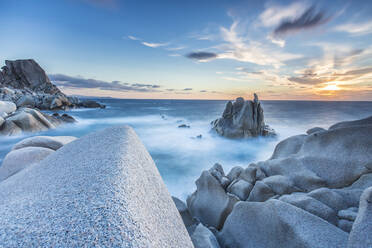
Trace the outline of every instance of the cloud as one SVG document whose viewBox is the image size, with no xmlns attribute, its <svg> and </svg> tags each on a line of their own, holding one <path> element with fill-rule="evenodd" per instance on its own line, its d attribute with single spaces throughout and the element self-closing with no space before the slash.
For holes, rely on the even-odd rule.
<svg viewBox="0 0 372 248">
<path fill-rule="evenodd" d="M 147 42 L 144 41 L 140 43 L 143 44 L 143 45 L 148 47 L 155 48 L 159 47 L 166 46 L 169 44 L 167 43 L 155 43 Z"/>
<path fill-rule="evenodd" d="M 177 46 L 179 47 L 175 47 L 167 48 L 168 51 L 177 51 L 182 50 L 186 48 L 185 46 Z"/>
<path fill-rule="evenodd" d="M 369 21 L 361 23 L 348 23 L 340 25 L 335 27 L 334 30 L 340 32 L 346 32 L 354 36 L 364 35 L 372 33 L 372 20 Z"/>
<path fill-rule="evenodd" d="M 326 23 L 330 20 L 330 17 L 326 17 L 325 12 L 316 10 L 315 5 L 308 7 L 305 12 L 301 15 L 297 17 L 290 19 L 286 19 L 281 22 L 275 29 L 274 31 L 274 35 L 277 36 L 285 35 L 289 33 L 297 32 L 301 30 L 310 29 Z"/>
<path fill-rule="evenodd" d="M 111 81 L 111 82 L 100 80 L 92 79 L 88 79 L 81 77 L 75 77 L 62 74 L 53 74 L 49 76 L 50 80 L 54 82 L 57 86 L 61 86 L 69 88 L 87 88 L 91 89 L 96 88 L 103 90 L 123 91 L 128 92 L 126 91 L 145 92 L 150 92 L 159 91 L 155 89 L 162 87 L 160 85 L 152 84 L 143 84 L 137 83 L 131 84 L 118 81 Z"/>
<path fill-rule="evenodd" d="M 206 52 L 200 51 L 202 52 L 192 52 L 186 55 L 187 58 L 194 59 L 200 61 L 205 61 L 217 58 L 219 56 L 215 53 L 210 52 Z"/>
<path fill-rule="evenodd" d="M 167 46 L 170 44 L 168 43 L 155 43 L 151 42 L 143 41 L 144 40 L 135 36 L 129 35 L 127 37 L 131 40 L 135 41 L 139 41 L 142 45 L 153 48 L 155 48 Z"/>
<path fill-rule="evenodd" d="M 301 15 L 308 6 L 306 3 L 302 2 L 294 2 L 288 6 L 270 5 L 266 5 L 266 7 L 263 13 L 259 16 L 259 20 L 260 20 L 263 26 L 268 27 L 276 26 L 279 23 L 286 19 L 292 18 L 297 15 L 299 14 Z"/>
<path fill-rule="evenodd" d="M 190 91 L 194 89 L 191 88 L 184 88 L 183 91 Z"/>
<path fill-rule="evenodd" d="M 327 83 L 332 82 L 346 82 L 354 80 L 370 74 L 372 74 L 372 67 L 364 67 L 366 68 L 361 68 L 343 71 L 339 70 L 340 71 L 332 72 L 328 71 L 323 73 L 322 71 L 318 72 L 313 69 L 306 69 L 300 76 L 290 77 L 287 79 L 290 81 L 301 84 L 315 85 Z"/>
<path fill-rule="evenodd" d="M 141 39 L 134 36 L 128 35 L 130 36 L 126 36 L 131 40 L 141 40 Z"/>
<path fill-rule="evenodd" d="M 207 92 L 207 90 L 200 90 L 201 93 L 203 93 Z"/>
<path fill-rule="evenodd" d="M 217 47 L 224 51 L 218 54 L 218 59 L 231 59 L 243 62 L 248 62 L 260 65 L 270 65 L 276 68 L 284 65 L 284 61 L 301 58 L 303 55 L 282 52 L 277 49 L 273 49 L 264 45 L 260 42 L 245 39 L 245 35 L 238 32 L 238 25 L 240 23 L 235 20 L 229 29 L 222 27 L 221 28 L 222 37 L 225 43 Z"/>
</svg>

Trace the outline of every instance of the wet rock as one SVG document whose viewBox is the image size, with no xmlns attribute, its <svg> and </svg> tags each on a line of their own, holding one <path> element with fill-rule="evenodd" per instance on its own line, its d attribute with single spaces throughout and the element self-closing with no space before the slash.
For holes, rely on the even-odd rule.
<svg viewBox="0 0 372 248">
<path fill-rule="evenodd" d="M 193 243 L 195 248 L 218 248 L 220 247 L 216 238 L 212 232 L 206 227 L 199 223 L 192 235 L 191 234 L 191 239 Z"/>
</svg>

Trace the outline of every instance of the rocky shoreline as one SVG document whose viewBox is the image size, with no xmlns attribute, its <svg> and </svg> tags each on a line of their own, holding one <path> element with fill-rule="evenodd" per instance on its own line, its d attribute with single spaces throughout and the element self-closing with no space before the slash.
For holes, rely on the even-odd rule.
<svg viewBox="0 0 372 248">
<path fill-rule="evenodd" d="M 43 131 L 60 125 L 66 123 L 71 123 L 75 122 L 74 118 L 66 114 L 60 114 L 56 113 L 52 115 L 45 114 L 40 110 L 67 110 L 71 108 L 104 108 L 106 106 L 91 100 L 80 100 L 79 98 L 67 96 L 59 90 L 57 86 L 52 83 L 43 69 L 33 60 L 25 60 L 5 61 L 5 65 L 0 72 L 0 134 L 5 135 L 16 135 L 25 132 L 34 132 Z"/>
<path fill-rule="evenodd" d="M 36 201 L 40 211 L 47 212 L 47 217 L 60 214 L 58 208 L 52 211 L 49 207 L 62 200 L 57 197 L 67 197 L 65 204 L 69 204 L 68 199 L 73 198 L 78 208 L 93 209 L 98 196 L 105 198 L 105 202 L 113 202 L 109 206 L 103 205 L 109 215 L 121 216 L 129 209 L 116 210 L 118 206 L 134 206 L 130 210 L 132 215 L 139 216 L 145 212 L 152 217 L 150 222 L 141 217 L 135 220 L 141 229 L 148 230 L 149 225 L 170 232 L 179 232 L 172 237 L 161 231 L 146 237 L 145 243 L 157 241 L 152 247 L 191 247 L 190 236 L 194 247 L 253 247 L 257 248 L 292 247 L 323 247 L 366 248 L 372 246 L 370 234 L 372 230 L 372 136 L 372 117 L 360 120 L 337 123 L 327 130 L 322 128 L 311 128 L 306 134 L 293 136 L 278 143 L 272 155 L 268 160 L 251 164 L 246 167 L 235 167 L 227 174 L 220 164 L 215 164 L 210 170 L 204 171 L 196 182 L 197 190 L 189 196 L 186 203 L 173 197 L 174 204 L 169 201 L 170 197 L 165 188 L 158 189 L 158 184 L 153 184 L 149 187 L 158 191 L 152 196 L 151 207 L 136 209 L 150 199 L 128 198 L 120 193 L 123 189 L 131 194 L 144 194 L 132 185 L 142 185 L 144 175 L 153 176 L 155 166 L 149 155 L 143 155 L 143 147 L 133 131 L 126 128 L 110 128 L 76 140 L 72 137 L 33 137 L 16 144 L 4 160 L 7 168 L 12 168 L 15 163 L 18 167 L 0 183 L 0 197 L 5 200 L 0 209 L 0 214 L 5 217 L 1 223 L 0 243 L 18 242 L 22 244 L 30 244 L 29 235 L 20 236 L 20 232 L 30 227 L 32 221 L 23 222 L 25 212 L 12 209 L 22 209 L 28 206 L 27 202 L 19 202 L 20 196 L 32 192 L 32 201 Z M 99 215 L 93 218 L 91 215 L 71 220 L 74 226 L 70 233 L 62 233 L 53 227 L 48 227 L 53 231 L 38 230 L 43 235 L 33 237 L 40 242 L 49 241 L 57 244 L 63 240 L 72 244 L 93 244 L 91 239 L 83 235 L 73 242 L 70 236 L 83 231 L 86 222 L 94 221 Z M 125 235 L 102 224 L 98 230 L 89 231 L 99 244 L 106 244 L 101 232 L 129 245 L 138 244 L 135 236 L 124 241 Z M 90 195 L 92 187 L 97 190 L 102 187 L 101 174 L 92 171 L 91 166 L 100 165 L 102 172 L 110 174 L 110 178 L 104 176 L 103 186 L 109 181 L 111 186 L 116 185 L 116 180 L 123 180 L 124 188 L 115 188 L 115 195 L 105 193 L 100 189 L 98 195 Z M 171 214 L 166 213 L 160 218 L 152 207 L 165 202 Z M 44 197 L 35 193 L 44 186 L 53 201 L 45 201 Z M 43 181 L 52 174 L 57 184 L 51 185 Z M 91 184 L 80 183 L 87 175 L 94 177 Z M 53 220 L 54 225 L 59 226 L 66 224 L 64 218 Z M 182 220 L 186 229 L 172 227 L 171 223 L 178 223 Z M 117 170 L 123 166 L 129 166 L 134 160 L 136 165 L 129 170 Z M 139 168 L 150 163 L 152 172 L 146 172 Z M 124 233 L 130 233 L 134 227 L 126 224 Z M 70 190 L 66 194 L 59 190 L 62 185 Z M 89 195 L 90 201 L 82 200 L 80 194 Z M 31 157 L 21 163 L 22 153 Z M 140 177 L 134 176 L 139 170 L 146 173 Z M 72 171 L 66 172 L 64 168 L 66 162 Z M 124 156 L 117 165 L 116 158 L 122 154 Z M 66 177 L 65 173 L 75 180 L 61 180 Z M 172 215 L 177 207 L 180 216 Z M 169 221 L 164 228 L 164 215 Z M 11 202 L 13 207 L 7 206 L 6 202 Z M 34 214 L 28 210 L 28 214 L 35 218 Z M 14 218 L 14 210 L 20 218 Z M 32 176 L 41 173 L 36 179 Z M 25 187 L 32 187 L 23 192 Z M 31 186 L 32 182 L 39 186 Z M 35 161 L 30 158 L 36 156 Z M 17 230 L 10 227 L 17 226 Z M 159 193 L 162 197 L 156 198 Z M 105 147 L 105 152 L 100 151 Z"/>
</svg>

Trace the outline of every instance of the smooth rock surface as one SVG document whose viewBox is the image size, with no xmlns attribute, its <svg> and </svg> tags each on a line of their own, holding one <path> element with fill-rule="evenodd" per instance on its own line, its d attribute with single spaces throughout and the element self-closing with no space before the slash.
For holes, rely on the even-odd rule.
<svg viewBox="0 0 372 248">
<path fill-rule="evenodd" d="M 344 248 L 349 234 L 323 220 L 318 217 L 289 204 L 276 200 L 270 200 L 262 203 L 258 202 L 240 202 L 235 205 L 233 210 L 227 219 L 223 228 L 217 238 L 221 247 L 230 248 L 230 247 L 239 248 L 245 248 L 249 247 L 260 248 L 276 248 L 280 247 L 291 248 Z"/>
<path fill-rule="evenodd" d="M 33 136 L 35 137 L 30 137 L 23 140 L 15 144 L 12 148 L 12 150 L 16 150 L 21 149 L 25 147 L 41 147 L 48 148 L 53 150 L 57 150 L 63 146 L 77 139 L 76 137 L 70 136 Z"/>
<path fill-rule="evenodd" d="M 152 159 L 132 128 L 125 126 L 109 128 L 86 136 L 64 146 L 41 162 L 23 170 L 15 175 L 0 183 L 0 244 L 6 247 L 125 247 L 193 247 L 189 235 Z"/>
<path fill-rule="evenodd" d="M 24 169 L 34 164 L 39 162 L 54 152 L 55 151 L 47 148 L 39 147 L 26 147 L 21 149 L 9 152 L 5 157 L 0 167 L 0 182 L 15 174 Z"/>
<path fill-rule="evenodd" d="M 196 228 L 192 235 L 191 234 L 191 239 L 193 243 L 195 248 L 220 248 L 220 247 L 216 238 L 212 232 L 206 227 L 204 226 L 200 223 Z"/>
<path fill-rule="evenodd" d="M 221 185 L 219 181 L 208 171 L 203 171 L 201 176 L 196 181 L 197 190 L 191 195 L 187 199 L 187 205 L 190 212 L 192 216 L 196 218 L 205 225 L 214 227 L 218 229 L 222 227 L 225 220 L 228 215 L 231 211 L 233 206 L 239 199 L 235 196 L 226 193 L 224 189 Z"/>
<path fill-rule="evenodd" d="M 363 193 L 360 199 L 360 204 L 358 214 L 351 231 L 350 234 L 347 248 L 368 248 L 372 247 L 372 191 L 372 187 L 368 187 Z"/>
</svg>

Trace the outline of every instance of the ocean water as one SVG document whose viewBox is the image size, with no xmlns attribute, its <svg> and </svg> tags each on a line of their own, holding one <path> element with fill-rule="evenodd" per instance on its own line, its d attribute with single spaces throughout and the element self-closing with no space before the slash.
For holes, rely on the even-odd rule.
<svg viewBox="0 0 372 248">
<path fill-rule="evenodd" d="M 276 144 L 281 140 L 292 135 L 305 133 L 307 129 L 317 126 L 326 128 L 337 122 L 362 118 L 372 115 L 372 102 L 331 102 L 309 101 L 262 101 L 266 123 L 276 130 L 278 137 L 274 138 L 258 138 L 247 140 L 229 140 L 218 136 L 210 132 L 210 122 L 221 116 L 227 101 L 183 100 L 133 100 L 111 99 L 95 99 L 107 105 L 107 109 L 77 109 L 66 112 L 78 120 L 78 124 L 65 125 L 57 129 L 14 137 L 0 137 L 0 162 L 15 143 L 29 136 L 44 135 L 69 135 L 80 137 L 92 132 L 109 126 L 126 124 L 133 127 L 152 156 L 171 194 L 184 199 L 195 190 L 195 181 L 200 175 L 202 171 L 210 168 L 215 163 L 221 163 L 226 173 L 234 166 L 246 166 L 252 162 L 269 159 Z M 191 125 L 191 128 L 177 128 L 181 124 Z M 202 134 L 201 140 L 195 137 Z"/>
</svg>

